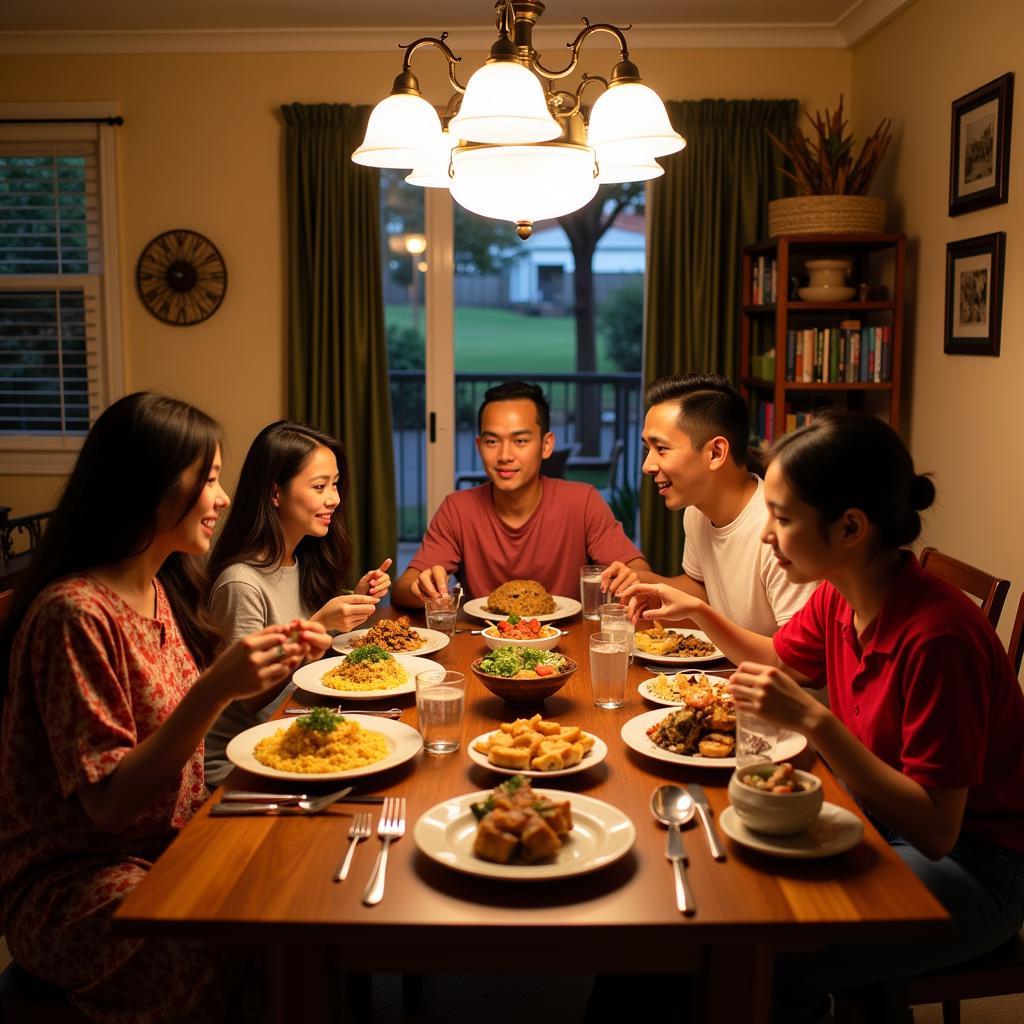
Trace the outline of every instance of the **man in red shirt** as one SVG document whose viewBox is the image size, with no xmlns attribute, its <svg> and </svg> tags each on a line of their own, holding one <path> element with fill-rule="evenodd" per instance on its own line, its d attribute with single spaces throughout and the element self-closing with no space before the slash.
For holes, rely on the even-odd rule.
<svg viewBox="0 0 1024 1024">
<path fill-rule="evenodd" d="M 479 411 L 477 447 L 490 483 L 449 494 L 435 513 L 420 548 L 391 592 L 395 604 L 416 606 L 445 588 L 449 573 L 457 573 L 470 597 L 485 596 L 509 579 L 534 579 L 554 595 L 573 596 L 579 591 L 579 568 L 585 564 L 624 563 L 621 572 L 608 580 L 607 593 L 614 594 L 634 570 L 650 570 L 639 549 L 630 541 L 602 498 L 591 485 L 541 476 L 541 463 L 555 448 L 547 400 L 538 386 L 521 381 L 510 381 L 487 390 Z"/>
</svg>

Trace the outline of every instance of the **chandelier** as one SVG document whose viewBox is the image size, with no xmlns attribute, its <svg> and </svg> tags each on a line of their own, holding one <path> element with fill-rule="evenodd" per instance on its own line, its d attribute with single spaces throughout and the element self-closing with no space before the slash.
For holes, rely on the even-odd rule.
<svg viewBox="0 0 1024 1024">
<path fill-rule="evenodd" d="M 532 42 L 533 27 L 545 8 L 541 0 L 496 0 L 496 38 L 486 62 L 462 87 L 454 70 L 460 61 L 445 42 L 448 32 L 400 45 L 406 54 L 390 94 L 372 109 L 363 143 L 351 156 L 354 162 L 373 167 L 411 169 L 405 181 L 423 187 L 449 188 L 454 199 L 467 210 L 485 217 L 513 222 L 521 239 L 529 238 L 535 221 L 557 218 L 581 208 L 593 198 L 600 184 L 648 180 L 665 173 L 655 159 L 681 150 L 686 142 L 670 125 L 663 101 L 641 81 L 637 66 L 630 60 L 623 30 L 609 24 L 592 24 L 583 17 L 584 27 L 567 47 L 572 51 L 568 65 L 559 71 L 544 67 Z M 413 54 L 425 45 L 439 49 L 448 62 L 448 75 L 455 92 L 441 116 L 423 96 L 411 66 Z M 619 44 L 619 58 L 608 79 L 583 73 L 574 93 L 556 87 L 575 70 L 583 43 L 597 32 L 612 34 Z M 603 88 L 588 116 L 582 93 L 591 84 Z"/>
</svg>

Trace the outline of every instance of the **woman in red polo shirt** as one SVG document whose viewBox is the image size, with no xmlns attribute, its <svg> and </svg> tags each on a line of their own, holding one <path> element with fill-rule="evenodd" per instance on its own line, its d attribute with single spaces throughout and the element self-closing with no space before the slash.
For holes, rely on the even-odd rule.
<svg viewBox="0 0 1024 1024">
<path fill-rule="evenodd" d="M 887 836 L 893 847 L 951 913 L 955 934 L 941 943 L 832 949 L 801 962 L 792 973 L 784 962 L 781 990 L 786 1021 L 820 1020 L 827 992 L 899 978 L 973 958 L 1016 935 L 1024 918 L 1024 760 L 1020 756 L 1020 738 L 1024 733 L 1024 697 L 998 637 L 978 608 L 960 591 L 922 569 L 912 554 L 902 549 L 920 535 L 920 512 L 932 504 L 936 492 L 930 478 L 916 474 L 909 454 L 896 432 L 874 417 L 836 413 L 782 438 L 775 446 L 764 482 L 768 514 L 763 536 L 792 582 L 824 580 L 801 610 L 770 639 L 744 631 L 694 598 L 662 585 L 635 585 L 630 591 L 636 618 L 692 618 L 739 667 L 729 684 L 737 706 L 806 735 Z M 819 686 L 827 682 L 830 708 L 818 703 L 800 684 Z"/>
</svg>

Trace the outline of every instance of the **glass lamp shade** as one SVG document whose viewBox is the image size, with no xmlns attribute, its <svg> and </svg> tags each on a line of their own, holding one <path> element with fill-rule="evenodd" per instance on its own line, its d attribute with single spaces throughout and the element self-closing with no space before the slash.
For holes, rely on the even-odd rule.
<svg viewBox="0 0 1024 1024">
<path fill-rule="evenodd" d="M 599 173 L 597 181 L 598 185 L 649 180 L 664 175 L 664 168 L 643 152 L 637 153 L 633 146 L 609 146 L 595 148 L 596 156 Z"/>
<path fill-rule="evenodd" d="M 450 129 L 453 136 L 467 141 L 492 144 L 517 144 L 550 141 L 561 136 L 561 127 L 549 113 L 540 80 L 524 66 L 512 61 L 497 61 L 483 65 L 470 78 L 458 113 L 451 122 Z"/>
<path fill-rule="evenodd" d="M 555 218 L 579 209 L 591 200 L 598 190 L 593 152 L 589 147 L 563 144 L 538 146 L 457 147 L 453 152 L 454 177 L 451 184 L 452 196 L 465 208 L 482 216 L 512 222 L 526 223 Z"/>
<path fill-rule="evenodd" d="M 641 83 L 630 82 L 612 85 L 597 98 L 591 113 L 588 128 L 588 141 L 594 148 L 629 143 L 634 145 L 648 157 L 653 158 L 677 152 L 685 146 L 685 141 L 672 127 L 663 103 L 655 92 Z"/>
<path fill-rule="evenodd" d="M 441 143 L 436 146 L 417 163 L 410 174 L 404 179 L 407 183 L 422 187 L 449 188 L 451 184 L 449 170 L 452 148 L 458 140 L 452 137 L 446 127 L 441 130 Z"/>
<path fill-rule="evenodd" d="M 354 163 L 383 168 L 413 168 L 438 146 L 441 133 L 440 120 L 435 110 L 423 97 L 409 94 L 393 93 L 378 103 L 370 114 L 364 140 L 351 156 Z"/>
</svg>

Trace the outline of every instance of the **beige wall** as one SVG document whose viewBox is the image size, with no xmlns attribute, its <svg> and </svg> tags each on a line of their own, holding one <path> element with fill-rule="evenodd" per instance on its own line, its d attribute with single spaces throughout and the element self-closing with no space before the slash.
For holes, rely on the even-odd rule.
<svg viewBox="0 0 1024 1024">
<path fill-rule="evenodd" d="M 283 214 L 280 104 L 296 101 L 372 103 L 386 94 L 401 62 L 397 49 L 386 54 L 244 54 L 5 57 L 0 63 L 0 101 L 117 100 L 127 123 L 118 131 L 120 219 L 127 389 L 160 388 L 203 407 L 222 420 L 227 432 L 226 475 L 232 483 L 251 436 L 265 423 L 284 414 L 285 391 Z M 849 93 L 851 55 L 844 51 L 701 51 L 633 53 L 647 81 L 667 98 L 795 97 L 812 106 L 833 102 L 840 91 Z M 143 245 L 156 234 L 174 227 L 188 227 L 209 236 L 225 255 L 230 284 L 223 306 L 209 322 L 187 328 L 168 327 L 146 313 L 133 289 L 134 264 Z M 0 501 L 22 514 L 49 506 L 62 481 L 54 477 L 0 477 Z M 432 101 L 443 103 L 449 93 L 441 59 L 423 51 L 414 64 Z M 588 70 L 608 72 L 614 52 L 603 49 L 592 54 Z M 462 68 L 476 68 L 483 56 L 466 54 Z"/>
<path fill-rule="evenodd" d="M 908 364 L 909 438 L 918 468 L 935 472 L 939 499 L 926 521 L 925 541 L 1013 582 L 999 632 L 1007 638 L 1024 576 L 1024 534 L 1020 518 L 1024 497 L 1021 445 L 1022 404 L 1021 383 L 1024 378 L 1024 289 L 1020 286 L 1024 255 L 1024 101 L 1020 91 L 1024 85 L 1024 5 L 1010 0 L 976 0 L 966 17 L 964 6 L 952 0 L 921 0 L 853 52 L 853 79 L 858 135 L 862 138 L 883 117 L 893 118 L 896 144 L 887 159 L 886 177 L 876 192 L 892 198 L 892 227 L 910 235 Z M 1010 203 L 951 218 L 948 213 L 951 102 L 1009 71 L 1015 72 L 1017 89 L 1012 132 Z M 1001 354 L 998 358 L 943 355 L 946 242 L 997 231 L 1007 232 Z"/>
</svg>

